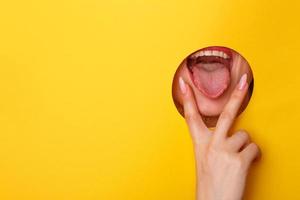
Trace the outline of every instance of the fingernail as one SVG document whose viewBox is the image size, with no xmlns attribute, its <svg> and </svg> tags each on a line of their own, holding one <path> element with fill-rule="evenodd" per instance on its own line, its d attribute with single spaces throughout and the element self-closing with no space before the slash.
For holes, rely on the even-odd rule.
<svg viewBox="0 0 300 200">
<path fill-rule="evenodd" d="M 238 88 L 239 90 L 243 90 L 246 84 L 247 78 L 247 74 L 245 73 L 246 74 L 242 75 L 241 79 L 240 79 Z"/>
<path fill-rule="evenodd" d="M 187 90 L 186 85 L 183 79 L 181 78 L 183 77 L 179 77 L 179 83 L 180 89 L 183 94 L 185 94 Z"/>
</svg>

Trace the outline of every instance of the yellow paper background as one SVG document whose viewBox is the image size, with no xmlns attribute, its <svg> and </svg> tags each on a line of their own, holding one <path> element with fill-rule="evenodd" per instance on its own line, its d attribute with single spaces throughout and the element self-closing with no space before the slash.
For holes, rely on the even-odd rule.
<svg viewBox="0 0 300 200">
<path fill-rule="evenodd" d="M 255 88 L 251 102 L 236 126 L 248 130 L 255 141 L 261 146 L 263 153 L 262 161 L 253 168 L 246 193 L 247 199 L 272 200 L 299 199 L 300 160 L 299 139 L 300 63 L 299 59 L 300 45 L 299 11 L 300 5 L 297 1 L 236 1 L 220 0 L 216 1 L 126 0 L 47 0 L 41 1 L 35 0 L 23 1 L 14 0 L 0 2 L 0 160 L 0 199 L 57 199 L 145 200 L 194 199 L 194 164 L 192 146 L 184 121 L 177 112 L 171 98 L 171 84 L 174 72 L 184 57 L 199 48 L 211 45 L 221 45 L 233 48 L 246 57 L 253 69 L 255 80 Z"/>
</svg>

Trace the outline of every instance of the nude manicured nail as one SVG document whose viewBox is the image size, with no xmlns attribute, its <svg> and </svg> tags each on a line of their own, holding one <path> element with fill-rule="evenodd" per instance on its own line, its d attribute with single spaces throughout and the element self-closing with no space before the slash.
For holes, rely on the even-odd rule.
<svg viewBox="0 0 300 200">
<path fill-rule="evenodd" d="M 183 94 L 185 94 L 187 90 L 186 85 L 183 79 L 181 78 L 183 77 L 179 77 L 179 83 L 180 89 Z"/>
<path fill-rule="evenodd" d="M 244 74 L 241 78 L 239 82 L 238 88 L 239 90 L 243 90 L 246 84 L 247 78 L 247 74 Z"/>
</svg>

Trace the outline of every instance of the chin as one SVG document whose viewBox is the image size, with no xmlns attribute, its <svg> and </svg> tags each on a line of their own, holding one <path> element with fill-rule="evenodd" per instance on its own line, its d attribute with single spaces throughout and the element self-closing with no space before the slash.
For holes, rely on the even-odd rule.
<svg viewBox="0 0 300 200">
<path fill-rule="evenodd" d="M 221 113 L 224 106 L 216 103 L 217 104 L 207 105 L 206 102 L 197 102 L 197 105 L 199 110 L 201 114 L 202 115 L 208 117 L 218 117 Z"/>
</svg>

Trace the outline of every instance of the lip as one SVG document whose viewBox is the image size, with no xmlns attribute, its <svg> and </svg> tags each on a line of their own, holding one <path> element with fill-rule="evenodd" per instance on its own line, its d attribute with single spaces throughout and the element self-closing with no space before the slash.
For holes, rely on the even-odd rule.
<svg viewBox="0 0 300 200">
<path fill-rule="evenodd" d="M 212 46 L 210 47 L 206 47 L 196 51 L 189 55 L 187 60 L 187 66 L 189 74 L 190 79 L 193 80 L 193 75 L 189 66 L 190 66 L 188 62 L 190 62 L 191 59 L 188 59 L 190 58 L 194 55 L 199 52 L 208 50 L 210 51 L 217 50 L 215 51 L 220 51 L 228 55 L 229 56 L 228 61 L 229 59 L 229 66 L 228 64 L 229 73 L 231 72 L 233 60 L 233 50 L 230 49 L 225 47 L 219 46 Z M 213 96 L 210 97 L 213 98 L 217 98 L 224 93 L 228 86 L 223 90 L 221 91 L 217 94 Z"/>
<path fill-rule="evenodd" d="M 228 54 L 230 58 L 232 61 L 232 50 L 226 47 L 218 46 L 212 46 L 210 47 L 206 47 L 199 50 L 193 53 L 191 54 L 193 54 L 200 51 L 209 50 L 214 50 L 221 51 L 227 54 L 227 56 Z"/>
</svg>

